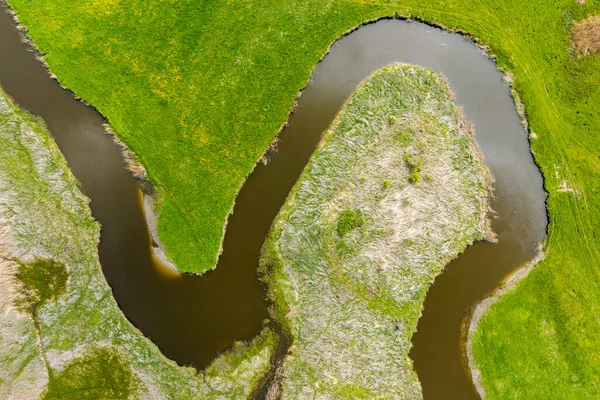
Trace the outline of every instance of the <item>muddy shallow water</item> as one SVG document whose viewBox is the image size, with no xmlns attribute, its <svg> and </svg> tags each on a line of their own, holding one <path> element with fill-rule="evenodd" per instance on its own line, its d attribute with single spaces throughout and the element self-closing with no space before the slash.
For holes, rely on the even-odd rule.
<svg viewBox="0 0 600 400">
<path fill-rule="evenodd" d="M 0 11 L 0 84 L 19 105 L 44 119 L 86 194 L 90 197 L 93 214 L 103 225 L 99 254 L 105 275 L 121 308 L 129 320 L 156 343 L 165 355 L 181 364 L 202 368 L 236 340 L 250 339 L 258 332 L 267 314 L 263 288 L 255 278 L 259 251 L 272 221 L 314 149 L 321 135 L 351 92 L 370 72 L 394 61 L 423 65 L 447 76 L 457 104 L 463 106 L 466 118 L 475 125 L 477 140 L 496 179 L 494 207 L 497 213 L 493 226 L 500 240 L 497 244 L 477 243 L 449 265 L 428 293 L 411 354 L 427 399 L 476 399 L 462 355 L 460 328 L 472 305 L 497 288 L 509 275 L 534 256 L 536 245 L 544 238 L 546 219 L 541 176 L 530 155 L 526 133 L 520 124 L 508 88 L 494 64 L 475 46 L 460 36 L 448 34 L 422 24 L 388 20 L 365 26 L 337 42 L 315 70 L 280 138 L 279 149 L 267 166 L 259 164 L 241 190 L 227 228 L 222 255 L 217 268 L 201 277 L 179 276 L 153 257 L 137 184 L 123 166 L 119 150 L 103 132 L 103 118 L 91 108 L 77 101 L 48 76 L 47 72 L 20 40 L 10 17 Z"/>
</svg>

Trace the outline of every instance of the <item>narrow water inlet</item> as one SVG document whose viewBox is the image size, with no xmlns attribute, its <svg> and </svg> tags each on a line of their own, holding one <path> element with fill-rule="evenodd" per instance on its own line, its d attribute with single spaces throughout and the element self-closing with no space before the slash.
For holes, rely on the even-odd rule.
<svg viewBox="0 0 600 400">
<path fill-rule="evenodd" d="M 128 319 L 156 343 L 165 355 L 181 364 L 202 368 L 235 341 L 249 339 L 256 335 L 267 316 L 264 290 L 255 277 L 259 251 L 272 221 L 308 160 L 321 136 L 347 97 L 370 72 L 394 61 L 423 65 L 445 75 L 467 119 L 475 125 L 476 136 L 487 163 L 496 178 L 494 208 L 497 214 L 494 224 L 499 240 L 497 244 L 477 243 L 446 267 L 428 293 L 411 354 L 426 398 L 462 399 L 477 398 L 462 360 L 460 327 L 471 306 L 500 285 L 504 279 L 533 256 L 537 245 L 545 236 L 546 216 L 541 176 L 530 155 L 527 134 L 520 124 L 507 86 L 495 66 L 480 49 L 462 37 L 418 23 L 387 20 L 364 26 L 337 42 L 323 61 L 316 66 L 310 81 L 280 138 L 279 149 L 267 166 L 258 165 L 239 193 L 226 233 L 223 252 L 216 270 L 199 277 L 169 274 L 152 255 L 137 185 L 123 166 L 120 151 L 103 132 L 103 118 L 91 108 L 77 101 L 50 78 L 44 68 L 20 40 L 10 16 L 0 12 L 0 85 L 23 107 L 44 119 L 84 190 L 92 200 L 92 211 L 103 227 L 99 251 L 104 272 L 118 302 Z"/>
</svg>

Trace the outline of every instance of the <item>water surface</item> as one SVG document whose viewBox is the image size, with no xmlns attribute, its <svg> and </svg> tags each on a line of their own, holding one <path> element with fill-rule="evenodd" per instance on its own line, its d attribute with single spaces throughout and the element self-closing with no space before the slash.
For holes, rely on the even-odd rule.
<svg viewBox="0 0 600 400">
<path fill-rule="evenodd" d="M 103 132 L 103 118 L 91 108 L 82 104 L 50 78 L 44 68 L 21 42 L 10 17 L 0 11 L 0 84 L 19 105 L 44 119 L 91 203 L 93 215 L 103 225 L 99 253 L 104 273 L 125 316 L 158 346 L 165 355 L 181 364 L 202 368 L 236 340 L 250 339 L 258 333 L 267 315 L 264 289 L 257 280 L 256 271 L 260 249 L 271 223 L 313 151 L 322 133 L 359 82 L 376 69 L 395 61 L 424 65 L 446 75 L 459 105 L 463 106 L 467 120 L 474 122 L 477 140 L 496 179 L 494 207 L 497 213 L 493 226 L 500 240 L 497 244 L 477 243 L 449 265 L 428 293 L 411 354 L 427 399 L 477 399 L 464 364 L 460 328 L 472 305 L 497 288 L 506 278 L 534 255 L 536 245 L 544 238 L 546 221 L 541 176 L 530 156 L 526 133 L 520 124 L 508 88 L 494 64 L 475 46 L 460 36 L 448 34 L 423 24 L 386 20 L 365 26 L 337 42 L 323 61 L 317 65 L 296 109 L 282 133 L 278 151 L 267 166 L 259 164 L 240 192 L 226 232 L 222 256 L 216 269 L 200 277 L 176 274 L 152 256 L 138 185 L 123 166 L 120 151 Z"/>
</svg>

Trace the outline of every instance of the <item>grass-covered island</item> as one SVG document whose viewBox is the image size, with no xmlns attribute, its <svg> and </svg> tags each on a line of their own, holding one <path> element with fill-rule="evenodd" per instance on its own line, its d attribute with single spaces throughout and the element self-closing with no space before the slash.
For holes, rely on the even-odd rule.
<svg viewBox="0 0 600 400">
<path fill-rule="evenodd" d="M 479 154 L 469 125 L 464 122 L 444 79 L 429 69 L 403 64 L 393 64 L 375 72 L 365 80 L 346 103 L 328 130 L 273 224 L 262 254 L 261 267 L 274 305 L 273 313 L 293 343 L 282 365 L 281 378 L 270 388 L 274 392 L 281 390 L 284 399 L 313 398 L 400 398 L 413 399 L 421 396 L 419 383 L 408 354 L 427 289 L 446 264 L 474 241 L 493 237 L 487 222 L 490 176 Z"/>
<path fill-rule="evenodd" d="M 239 343 L 230 351 L 220 356 L 200 375 L 192 368 L 179 367 L 164 357 L 155 345 L 132 326 L 122 315 L 102 274 L 97 255 L 100 227 L 92 218 L 87 199 L 81 192 L 63 157 L 41 121 L 20 110 L 0 90 L 0 399 L 130 399 L 137 398 L 160 399 L 244 399 L 256 388 L 269 368 L 272 350 L 277 340 L 272 332 L 265 330 L 249 345 Z"/>
</svg>

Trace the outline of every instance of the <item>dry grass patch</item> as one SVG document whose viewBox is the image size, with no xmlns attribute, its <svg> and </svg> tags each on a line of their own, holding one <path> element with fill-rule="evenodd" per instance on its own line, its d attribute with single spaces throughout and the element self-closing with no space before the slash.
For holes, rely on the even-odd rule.
<svg viewBox="0 0 600 400">
<path fill-rule="evenodd" d="M 576 51 L 580 54 L 586 55 L 600 52 L 600 16 L 592 16 L 578 23 L 573 27 L 572 34 L 573 44 Z"/>
</svg>

